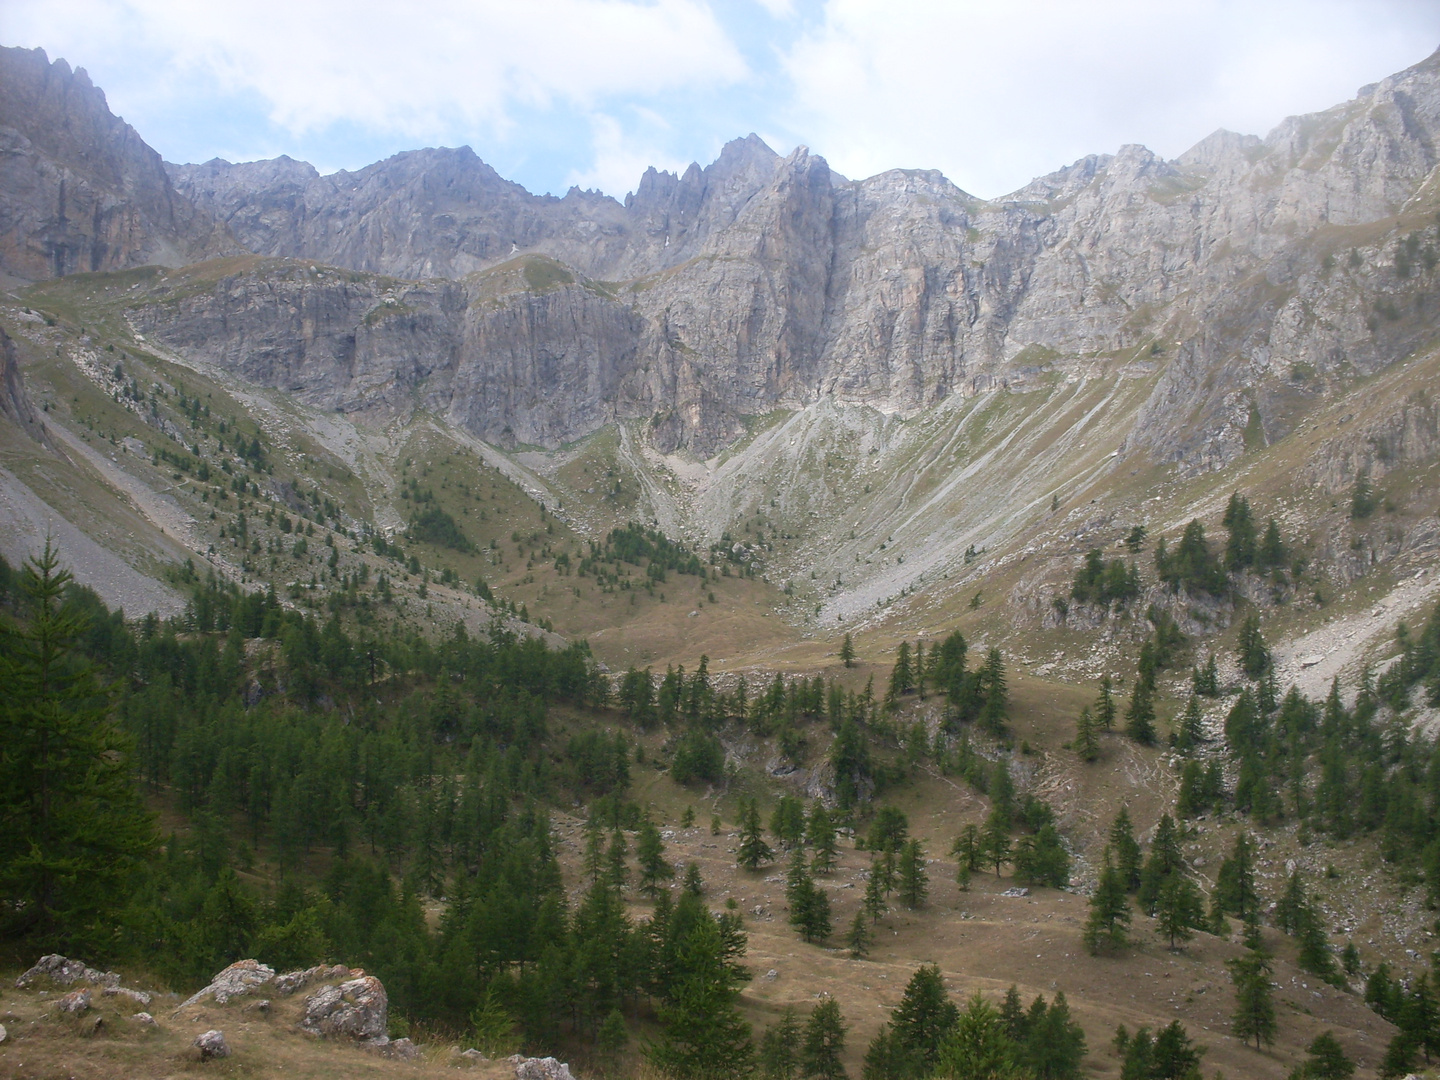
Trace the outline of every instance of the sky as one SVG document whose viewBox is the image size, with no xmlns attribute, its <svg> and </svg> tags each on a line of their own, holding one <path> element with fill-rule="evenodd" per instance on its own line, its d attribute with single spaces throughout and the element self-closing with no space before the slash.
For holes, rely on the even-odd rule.
<svg viewBox="0 0 1440 1080">
<path fill-rule="evenodd" d="M 537 192 L 561 194 L 573 184 L 624 197 L 649 165 L 674 171 L 713 160 L 726 141 L 755 131 L 781 154 L 803 144 L 855 179 L 893 168 L 935 168 L 975 196 L 993 198 L 1087 154 L 1139 143 L 1171 158 L 1219 127 L 1262 135 L 1288 115 L 1322 110 L 1353 97 L 1357 89 L 1422 60 L 1440 45 L 1440 0 L 560 0 L 245 0 L 3 0 L 0 44 L 38 47 L 87 71 L 117 112 L 169 161 L 250 160 L 287 154 L 329 173 L 419 147 L 468 145 L 502 174 Z"/>
</svg>

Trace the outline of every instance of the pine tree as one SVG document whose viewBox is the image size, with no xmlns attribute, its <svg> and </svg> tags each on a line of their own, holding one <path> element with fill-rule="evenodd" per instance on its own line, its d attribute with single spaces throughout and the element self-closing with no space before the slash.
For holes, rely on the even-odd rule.
<svg viewBox="0 0 1440 1080">
<path fill-rule="evenodd" d="M 1249 678 L 1258 679 L 1268 671 L 1272 664 L 1271 655 L 1260 629 L 1260 621 L 1257 614 L 1251 613 L 1242 623 L 1237 644 L 1237 654 L 1241 668 Z"/>
<path fill-rule="evenodd" d="M 1195 695 L 1212 698 L 1218 697 L 1220 691 L 1219 686 L 1218 667 L 1215 654 L 1211 652 L 1204 667 L 1196 667 L 1192 669 L 1192 687 Z"/>
<path fill-rule="evenodd" d="M 827 998 L 813 1008 L 805 1027 L 801 1061 L 801 1075 L 808 1080 L 844 1080 L 847 1074 L 842 1062 L 847 1026 L 837 1002 L 832 998 Z"/>
<path fill-rule="evenodd" d="M 1127 805 L 1123 804 L 1109 831 L 1108 842 L 1124 887 L 1127 892 L 1137 889 L 1141 883 L 1142 863 L 1142 854 L 1140 846 L 1135 836 Z"/>
<path fill-rule="evenodd" d="M 1257 1050 L 1273 1042 L 1277 1028 L 1276 1015 L 1270 983 L 1272 968 L 1270 957 L 1261 949 L 1251 948 L 1243 955 L 1226 961 L 1236 992 L 1236 1009 L 1232 1019 L 1232 1032 L 1243 1041 L 1254 1040 Z"/>
<path fill-rule="evenodd" d="M 1291 1080 L 1347 1080 L 1355 1073 L 1356 1065 L 1344 1052 L 1342 1047 L 1331 1031 L 1327 1030 L 1316 1037 L 1307 1048 L 1307 1060 L 1291 1073 Z"/>
<path fill-rule="evenodd" d="M 862 909 L 873 924 L 887 912 L 888 906 L 885 897 L 884 878 L 881 871 L 882 859 L 877 856 L 872 862 L 862 902 Z"/>
<path fill-rule="evenodd" d="M 1161 889 L 1155 911 L 1159 932 L 1167 938 L 1170 950 L 1174 951 L 1178 943 L 1188 941 L 1194 936 L 1193 929 L 1204 925 L 1204 907 L 1202 897 L 1193 882 L 1183 874 L 1177 873 L 1168 878 Z"/>
<path fill-rule="evenodd" d="M 766 1080 L 796 1080 L 800 1070 L 801 1026 L 793 1006 L 787 1006 L 777 1021 L 765 1029 L 761 1038 L 758 1057 L 761 1076 Z"/>
<path fill-rule="evenodd" d="M 886 697 L 886 704 L 892 711 L 897 708 L 901 697 L 910 692 L 913 686 L 910 645 L 908 641 L 902 641 L 898 647 L 896 663 L 893 667 Z"/>
<path fill-rule="evenodd" d="M 1203 740 L 1202 717 L 1197 696 L 1192 693 L 1182 715 L 1176 736 L 1175 749 L 1182 753 L 1188 753 L 1195 749 Z"/>
<path fill-rule="evenodd" d="M 916 971 L 907 985 L 899 1005 L 892 1014 L 891 1025 L 897 1043 L 904 1057 L 918 1065 L 918 1076 L 929 1076 L 934 1073 L 941 1047 L 958 1022 L 958 1010 L 948 997 L 937 965 L 924 965 Z"/>
<path fill-rule="evenodd" d="M 1132 690 L 1132 695 L 1126 714 L 1126 723 L 1125 734 L 1138 743 L 1149 747 L 1156 742 L 1153 676 L 1149 677 L 1142 673 L 1136 680 Z"/>
<path fill-rule="evenodd" d="M 845 667 L 850 668 L 854 666 L 855 658 L 855 652 L 851 634 L 847 632 L 844 636 L 839 653 L 839 657 Z"/>
<path fill-rule="evenodd" d="M 863 905 L 857 910 L 849 931 L 846 941 L 852 959 L 862 959 L 868 956 L 873 939 L 873 932 L 871 928 L 871 922 L 867 917 L 866 907 Z"/>
<path fill-rule="evenodd" d="M 925 868 L 925 861 L 920 842 L 914 838 L 905 844 L 900 854 L 899 865 L 899 895 L 902 902 L 909 908 L 913 910 L 924 906 L 928 895 L 928 875 Z"/>
<path fill-rule="evenodd" d="M 88 621 L 63 601 L 72 576 L 60 568 L 58 555 L 47 540 L 43 553 L 26 564 L 20 579 L 29 619 L 23 627 L 0 621 L 0 828 L 0 934 L 27 935 L 34 946 L 102 946 L 89 936 L 108 933 L 104 924 L 126 894 L 126 883 L 156 843 L 153 821 L 131 781 L 130 744 L 111 718 L 111 691 L 78 651 Z"/>
<path fill-rule="evenodd" d="M 1089 763 L 1099 759 L 1099 745 L 1094 722 L 1089 706 L 1085 706 L 1078 717 L 1076 735 L 1073 745 L 1076 755 L 1083 761 Z"/>
<path fill-rule="evenodd" d="M 1095 956 L 1103 949 L 1122 949 L 1128 942 L 1127 931 L 1131 918 L 1124 882 L 1114 862 L 1113 854 L 1107 846 L 1104 864 L 1097 886 L 1090 899 L 1089 914 L 1082 934 L 1086 949 Z"/>
<path fill-rule="evenodd" d="M 675 874 L 674 868 L 664 857 L 664 844 L 656 824 L 647 820 L 642 824 L 637 841 L 636 852 L 639 869 L 638 890 L 652 899 L 662 891 L 665 882 L 673 878 Z"/>
<path fill-rule="evenodd" d="M 1113 684 L 1111 676 L 1107 674 L 1102 677 L 1095 712 L 1097 722 L 1103 731 L 1112 731 L 1116 714 L 1116 709 L 1113 696 Z"/>
<path fill-rule="evenodd" d="M 658 1011 L 663 1028 L 662 1036 L 649 1048 L 648 1057 L 661 1072 L 678 1080 L 737 1080 L 751 1072 L 754 1055 L 750 1028 L 738 1012 L 736 978 L 725 962 L 721 929 L 712 917 L 697 920 L 677 948 L 677 972 L 674 983 Z"/>
<path fill-rule="evenodd" d="M 985 861 L 994 865 L 996 877 L 1000 876 L 1002 866 L 1010 859 L 1009 818 L 996 808 L 987 816 L 982 837 L 982 847 L 985 853 Z"/>
<path fill-rule="evenodd" d="M 984 843 L 979 828 L 972 823 L 964 826 L 951 847 L 950 854 L 958 859 L 958 872 L 963 872 L 967 885 L 971 874 L 980 869 L 985 860 L 985 852 Z"/>
<path fill-rule="evenodd" d="M 803 851 L 797 850 L 793 856 L 787 877 L 786 897 L 789 908 L 789 922 L 807 943 L 822 941 L 831 934 L 831 913 L 829 899 L 815 884 L 809 873 Z"/>
<path fill-rule="evenodd" d="M 752 871 L 758 869 L 762 863 L 770 861 L 774 858 L 774 853 L 763 837 L 758 806 L 755 800 L 751 799 L 742 807 L 740 826 L 740 841 L 737 854 L 737 862 L 739 866 Z"/>
<path fill-rule="evenodd" d="M 812 869 L 817 874 L 829 874 L 834 868 L 838 858 L 838 849 L 836 841 L 836 831 L 833 820 L 823 803 L 817 799 L 812 805 L 806 826 L 806 841 L 813 848 Z"/>
</svg>

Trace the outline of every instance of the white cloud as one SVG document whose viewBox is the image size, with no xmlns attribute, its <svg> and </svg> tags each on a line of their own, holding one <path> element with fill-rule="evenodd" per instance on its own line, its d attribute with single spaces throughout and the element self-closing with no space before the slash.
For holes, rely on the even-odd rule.
<svg viewBox="0 0 1440 1080">
<path fill-rule="evenodd" d="M 1124 143 L 1141 142 L 1171 157 L 1219 126 L 1262 133 L 1288 114 L 1321 109 L 1349 98 L 1359 86 L 1421 59 L 1440 41 L 1440 5 L 1402 0 L 1249 0 L 1187 0 L 1163 4 L 1145 0 L 1080 3 L 1075 0 L 886 0 L 827 0 L 821 20 L 787 53 L 785 64 L 795 90 L 784 115 L 788 127 L 849 176 L 865 176 L 892 167 L 936 167 L 978 195 L 996 196 L 1089 152 L 1112 152 Z"/>
<path fill-rule="evenodd" d="M 152 91 L 174 93 L 177 86 L 211 84 L 223 93 L 260 98 L 274 123 L 293 133 L 311 133 L 339 123 L 404 135 L 420 141 L 445 135 L 457 124 L 503 133 L 512 122 L 514 108 L 589 107 L 606 98 L 735 83 L 747 76 L 746 64 L 703 0 L 439 0 L 413 5 L 363 0 L 255 0 L 245 3 L 198 3 L 188 0 L 7 0 L 7 36 L 46 46 L 52 55 L 67 55 L 76 63 L 130 49 L 136 63 L 150 66 L 143 81 Z"/>
<path fill-rule="evenodd" d="M 571 170 L 564 185 L 599 190 L 623 201 L 625 194 L 634 190 L 645 170 L 650 167 L 680 173 L 689 165 L 640 136 L 626 130 L 616 118 L 605 114 L 596 114 L 590 118 L 592 133 L 592 160 L 586 168 Z"/>
</svg>

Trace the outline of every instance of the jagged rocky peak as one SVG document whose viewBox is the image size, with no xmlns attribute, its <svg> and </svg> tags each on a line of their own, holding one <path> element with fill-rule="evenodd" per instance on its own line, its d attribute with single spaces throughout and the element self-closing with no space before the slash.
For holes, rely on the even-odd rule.
<svg viewBox="0 0 1440 1080">
<path fill-rule="evenodd" d="M 33 281 L 80 271 L 112 270 L 154 262 L 175 266 L 239 249 L 233 238 L 173 189 L 159 155 L 125 122 L 110 112 L 104 93 L 92 84 L 83 68 L 74 70 L 62 59 L 51 62 L 42 49 L 0 48 L 0 207 L 7 226 L 0 234 L 0 270 Z"/>
</svg>

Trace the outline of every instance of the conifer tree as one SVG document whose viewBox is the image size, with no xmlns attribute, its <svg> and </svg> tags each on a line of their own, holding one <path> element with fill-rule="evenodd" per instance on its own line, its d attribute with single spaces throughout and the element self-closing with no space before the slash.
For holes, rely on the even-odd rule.
<svg viewBox="0 0 1440 1080">
<path fill-rule="evenodd" d="M 1259 919 L 1259 898 L 1256 886 L 1254 864 L 1254 846 L 1247 833 L 1242 832 L 1237 835 L 1230 855 L 1223 860 L 1217 875 L 1215 888 L 1212 897 L 1212 917 L 1218 922 L 1220 917 L 1226 914 L 1234 915 L 1247 922 Z"/>
<path fill-rule="evenodd" d="M 964 826 L 951 847 L 950 854 L 958 859 L 958 873 L 963 873 L 967 886 L 971 874 L 980 869 L 985 860 L 985 851 L 982 836 L 978 827 L 972 823 Z"/>
<path fill-rule="evenodd" d="M 1149 856 L 1141 873 L 1141 882 L 1137 897 L 1140 908 L 1149 914 L 1153 913 L 1164 885 L 1172 876 L 1183 875 L 1183 858 L 1180 846 L 1180 838 L 1174 822 L 1168 813 L 1163 813 L 1158 825 Z"/>
<path fill-rule="evenodd" d="M 1316 1037 L 1307 1048 L 1307 1059 L 1291 1073 L 1290 1080 L 1347 1080 L 1355 1073 L 1356 1065 L 1348 1057 L 1331 1031 L 1327 1030 Z"/>
<path fill-rule="evenodd" d="M 826 939 L 831 934 L 831 911 L 828 897 L 815 884 L 809 873 L 803 851 L 797 850 L 793 856 L 787 877 L 786 897 L 789 908 L 789 922 L 808 944 Z"/>
<path fill-rule="evenodd" d="M 778 800 L 770 820 L 770 831 L 779 843 L 782 849 L 787 851 L 802 843 L 804 838 L 806 821 L 803 803 L 797 796 L 785 795 Z"/>
<path fill-rule="evenodd" d="M 1095 729 L 1095 722 L 1088 704 L 1081 711 L 1077 720 L 1077 729 L 1073 747 L 1079 759 L 1090 764 L 1099 758 L 1099 744 Z"/>
<path fill-rule="evenodd" d="M 1111 676 L 1107 674 L 1102 677 L 1095 712 L 1096 720 L 1101 729 L 1108 732 L 1113 729 L 1116 711 L 1113 695 L 1113 682 Z"/>
<path fill-rule="evenodd" d="M 1236 992 L 1236 1007 L 1232 1019 L 1232 1032 L 1243 1041 L 1255 1040 L 1256 1050 L 1273 1042 L 1277 1028 L 1276 1015 L 1270 983 L 1270 977 L 1273 969 L 1269 955 L 1260 948 L 1250 948 L 1241 956 L 1226 961 Z"/>
<path fill-rule="evenodd" d="M 995 807 L 987 817 L 982 838 L 982 846 L 985 853 L 985 860 L 994 866 L 996 877 L 1000 876 L 1001 868 L 1010 859 L 1009 818 Z"/>
<path fill-rule="evenodd" d="M 817 874 L 828 874 L 833 870 L 838 858 L 838 849 L 836 839 L 836 829 L 830 813 L 818 798 L 812 805 L 806 825 L 806 841 L 813 848 L 812 869 Z"/>
<path fill-rule="evenodd" d="M 1218 697 L 1220 693 L 1217 661 L 1215 654 L 1211 652 L 1204 667 L 1197 666 L 1192 669 L 1192 688 L 1195 695 L 1212 698 Z"/>
<path fill-rule="evenodd" d="M 1156 742 L 1153 676 L 1149 677 L 1142 673 L 1135 681 L 1130 702 L 1127 708 L 1125 733 L 1133 740 L 1141 745 L 1150 746 Z"/>
<path fill-rule="evenodd" d="M 1191 753 L 1203 740 L 1202 718 L 1197 696 L 1192 693 L 1181 717 L 1175 741 L 1175 748 L 1182 753 Z"/>
<path fill-rule="evenodd" d="M 869 918 L 872 924 L 885 914 L 888 909 L 883 875 L 881 871 L 882 857 L 876 857 L 872 862 L 862 902 L 862 910 Z"/>
<path fill-rule="evenodd" d="M 891 1026 L 900 1058 L 908 1065 L 907 1074 L 921 1077 L 933 1075 L 942 1046 L 957 1024 L 959 1017 L 958 1009 L 948 997 L 937 965 L 924 965 L 916 971 L 907 985 L 899 1005 L 892 1015 Z"/>
<path fill-rule="evenodd" d="M 648 1057 L 660 1071 L 679 1080 L 738 1080 L 753 1069 L 754 1051 L 749 1026 L 738 1013 L 736 977 L 725 962 L 721 930 L 714 918 L 698 919 L 678 946 L 675 982 L 658 1010 L 663 1029 L 661 1037 L 649 1048 Z"/>
<path fill-rule="evenodd" d="M 1142 872 L 1142 854 L 1140 846 L 1135 837 L 1132 823 L 1128 811 L 1128 805 L 1123 804 L 1108 833 L 1108 844 L 1113 856 L 1125 890 L 1129 893 L 1140 886 Z"/>
<path fill-rule="evenodd" d="M 47 539 L 43 552 L 24 566 L 20 585 L 29 616 L 23 627 L 0 621 L 0 820 L 0 934 L 29 935 L 33 944 L 101 946 L 86 936 L 107 933 L 100 923 L 156 841 L 152 816 L 145 809 L 130 776 L 131 744 L 112 720 L 110 692 L 78 650 L 88 619 L 63 602 L 72 576 L 60 567 L 59 556 Z"/>
<path fill-rule="evenodd" d="M 1155 911 L 1159 932 L 1167 938 L 1170 950 L 1175 951 L 1178 943 L 1189 941 L 1193 936 L 1194 929 L 1203 926 L 1205 914 L 1202 897 L 1191 879 L 1181 873 L 1176 873 L 1166 879 L 1158 896 Z"/>
<path fill-rule="evenodd" d="M 847 632 L 844 636 L 839 652 L 839 657 L 845 667 L 850 668 L 854 666 L 855 658 L 855 652 L 851 634 Z"/>
<path fill-rule="evenodd" d="M 751 799 L 742 807 L 740 826 L 740 841 L 737 854 L 737 864 L 748 870 L 757 870 L 762 863 L 770 861 L 774 858 L 774 852 L 765 841 L 761 829 L 759 809 L 755 800 Z"/>
<path fill-rule="evenodd" d="M 913 910 L 924 906 L 928 895 L 928 875 L 925 868 L 925 861 L 919 840 L 911 839 L 903 846 L 899 859 L 899 895 L 902 902 L 909 908 Z"/>
<path fill-rule="evenodd" d="M 866 907 L 863 903 L 857 910 L 849 931 L 846 941 L 852 959 L 862 959 L 868 956 L 870 947 L 873 941 L 873 932 L 871 928 L 871 922 L 867 917 Z"/>
<path fill-rule="evenodd" d="M 1113 854 L 1107 847 L 1103 869 L 1095 890 L 1090 899 L 1089 914 L 1083 932 L 1083 941 L 1091 955 L 1096 955 L 1103 949 L 1122 949 L 1128 942 L 1127 931 L 1131 918 L 1123 880 L 1114 862 Z"/>
<path fill-rule="evenodd" d="M 801 1026 L 793 1006 L 787 1006 L 779 1018 L 762 1033 L 758 1057 L 761 1076 L 766 1080 L 795 1080 L 799 1074 L 802 1033 Z"/>
<path fill-rule="evenodd" d="M 629 1040 L 629 1033 L 622 1013 L 616 1008 L 611 1010 L 599 1029 L 596 1037 L 597 1047 L 611 1072 L 616 1068 L 620 1054 Z"/>
<path fill-rule="evenodd" d="M 1004 732 L 1008 708 L 1008 688 L 1002 654 L 998 648 L 992 647 L 987 654 L 986 662 L 978 674 L 978 681 L 982 696 L 980 723 L 990 733 L 998 735 Z"/>
<path fill-rule="evenodd" d="M 659 830 L 653 822 L 647 820 L 642 824 L 637 841 L 636 852 L 639 869 L 638 889 L 643 894 L 653 899 L 664 888 L 664 883 L 674 877 L 674 868 L 664 857 L 664 845 Z"/>
<path fill-rule="evenodd" d="M 613 830 L 606 857 L 605 880 L 609 887 L 617 891 L 625 890 L 629 880 L 629 871 L 627 862 L 628 846 L 622 830 L 618 827 Z"/>
<path fill-rule="evenodd" d="M 829 997 L 814 1007 L 805 1026 L 801 1056 L 801 1075 L 808 1080 L 845 1080 L 847 1074 L 842 1061 L 847 1028 L 837 1001 Z"/>
<path fill-rule="evenodd" d="M 1264 675 L 1271 666 L 1271 655 L 1260 629 L 1260 621 L 1257 614 L 1251 613 L 1242 623 L 1237 644 L 1237 655 L 1242 671 L 1250 678 L 1257 679 Z"/>
<path fill-rule="evenodd" d="M 898 647 L 896 661 L 892 669 L 886 700 L 887 707 L 893 711 L 899 705 L 899 699 L 913 689 L 913 680 L 910 645 L 908 641 L 902 641 Z"/>
</svg>

